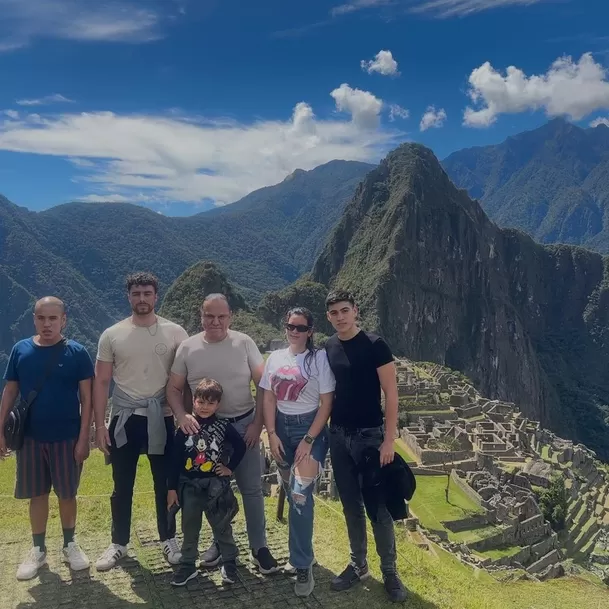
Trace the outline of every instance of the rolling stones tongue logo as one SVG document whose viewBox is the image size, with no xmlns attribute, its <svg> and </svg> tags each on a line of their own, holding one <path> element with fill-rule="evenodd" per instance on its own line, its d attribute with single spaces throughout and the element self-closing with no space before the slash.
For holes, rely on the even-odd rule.
<svg viewBox="0 0 609 609">
<path fill-rule="evenodd" d="M 302 376 L 298 366 L 291 366 L 287 365 L 282 367 L 273 375 L 271 385 L 274 392 L 278 400 L 285 401 L 296 401 L 307 383 L 307 379 Z"/>
</svg>

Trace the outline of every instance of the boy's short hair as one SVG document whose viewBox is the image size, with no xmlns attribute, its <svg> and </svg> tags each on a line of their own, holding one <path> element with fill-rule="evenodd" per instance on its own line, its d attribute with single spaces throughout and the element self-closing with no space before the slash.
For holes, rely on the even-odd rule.
<svg viewBox="0 0 609 609">
<path fill-rule="evenodd" d="M 203 378 L 196 388 L 193 396 L 195 400 L 199 399 L 210 402 L 220 402 L 223 394 L 222 386 L 215 379 Z"/>
<path fill-rule="evenodd" d="M 340 302 L 348 302 L 351 306 L 355 306 L 355 300 L 351 292 L 344 290 L 339 289 L 330 292 L 327 296 L 325 300 L 326 309 L 329 309 L 329 307 L 336 304 Z"/>
</svg>

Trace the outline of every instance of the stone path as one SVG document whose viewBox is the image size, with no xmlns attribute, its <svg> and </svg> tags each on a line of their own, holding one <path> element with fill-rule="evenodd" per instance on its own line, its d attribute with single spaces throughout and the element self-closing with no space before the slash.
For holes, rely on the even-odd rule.
<svg viewBox="0 0 609 609">
<path fill-rule="evenodd" d="M 0 543 L 2 566 L 0 573 L 0 608 L 5 609 L 24 609 L 29 606 L 38 609 L 194 609 L 238 609 L 251 608 L 262 609 L 345 607 L 365 606 L 365 600 L 353 594 L 336 594 L 329 591 L 329 582 L 333 574 L 319 565 L 314 568 L 316 587 L 313 595 L 307 599 L 299 599 L 293 595 L 293 578 L 281 573 L 266 577 L 258 574 L 250 560 L 245 532 L 236 531 L 236 540 L 240 550 L 239 582 L 231 586 L 222 585 L 219 569 L 207 571 L 183 588 L 171 588 L 172 567 L 163 559 L 153 530 L 141 527 L 136 529 L 129 557 L 124 560 L 119 568 L 106 573 L 99 573 L 93 568 L 88 571 L 73 573 L 61 561 L 60 551 L 61 541 L 58 537 L 48 539 L 49 566 L 41 571 L 38 577 L 28 582 L 17 582 L 15 578 L 16 569 L 28 548 L 29 540 Z M 283 564 L 287 559 L 287 540 L 285 527 L 279 524 L 271 524 L 269 534 L 271 551 Z M 107 538 L 85 537 L 78 538 L 92 561 L 105 549 Z"/>
</svg>

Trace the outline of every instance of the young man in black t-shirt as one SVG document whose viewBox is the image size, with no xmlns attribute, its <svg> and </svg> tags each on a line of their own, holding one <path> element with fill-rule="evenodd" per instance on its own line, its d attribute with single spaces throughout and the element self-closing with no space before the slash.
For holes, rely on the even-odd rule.
<svg viewBox="0 0 609 609">
<path fill-rule="evenodd" d="M 351 550 L 351 561 L 344 571 L 332 581 L 331 588 L 338 591 L 349 589 L 358 582 L 370 576 L 366 558 L 367 550 L 366 518 L 363 501 L 360 468 L 366 449 L 379 449 L 381 467 L 390 463 L 394 460 L 394 443 L 397 429 L 398 399 L 395 367 L 391 350 L 380 336 L 360 330 L 356 323 L 357 309 L 352 294 L 342 291 L 330 292 L 326 300 L 327 317 L 337 332 L 326 343 L 327 356 L 336 380 L 336 385 L 330 425 L 330 450 L 334 476 L 346 520 Z M 381 502 L 371 520 L 377 551 L 380 557 L 385 589 L 391 601 L 400 602 L 406 599 L 407 593 L 397 573 L 395 540 L 393 520 L 385 505 Z M 381 388 L 385 396 L 385 418 L 381 406 Z"/>
</svg>

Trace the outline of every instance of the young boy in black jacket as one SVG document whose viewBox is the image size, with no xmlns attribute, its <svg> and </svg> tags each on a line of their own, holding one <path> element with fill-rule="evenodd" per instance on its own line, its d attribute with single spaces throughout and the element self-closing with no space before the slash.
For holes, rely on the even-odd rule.
<svg viewBox="0 0 609 609">
<path fill-rule="evenodd" d="M 220 549 L 223 564 L 221 570 L 223 582 L 234 583 L 237 577 L 236 560 L 238 552 L 233 536 L 231 523 L 238 511 L 238 504 L 230 485 L 230 477 L 245 454 L 246 446 L 240 435 L 229 422 L 215 416 L 223 391 L 219 383 L 210 379 L 203 379 L 196 388 L 193 397 L 193 412 L 201 428 L 196 435 L 186 435 L 179 429 L 176 435 L 168 479 L 168 508 L 181 505 L 183 539 L 181 563 L 171 582 L 175 586 L 182 586 L 198 575 L 195 564 L 198 554 L 198 545 L 203 513 L 205 513 Z M 232 455 L 225 466 L 221 460 L 226 451 L 226 443 L 232 447 Z"/>
</svg>

